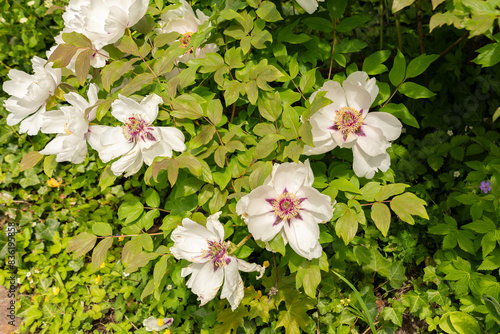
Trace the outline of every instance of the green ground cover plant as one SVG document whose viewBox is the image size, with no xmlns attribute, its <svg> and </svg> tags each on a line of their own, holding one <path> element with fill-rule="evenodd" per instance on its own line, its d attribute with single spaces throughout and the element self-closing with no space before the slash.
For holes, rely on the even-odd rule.
<svg viewBox="0 0 500 334">
<path fill-rule="evenodd" d="M 500 155 L 498 121 L 500 114 L 500 39 L 499 26 L 500 2 L 475 0 L 314 1 L 206 0 L 193 1 L 125 0 L 110 6 L 111 1 L 4 1 L 0 18 L 0 54 L 2 81 L 0 116 L 0 284 L 16 291 L 16 315 L 22 318 L 21 333 L 330 333 L 500 333 Z M 13 266 L 18 269 L 12 284 Z"/>
</svg>

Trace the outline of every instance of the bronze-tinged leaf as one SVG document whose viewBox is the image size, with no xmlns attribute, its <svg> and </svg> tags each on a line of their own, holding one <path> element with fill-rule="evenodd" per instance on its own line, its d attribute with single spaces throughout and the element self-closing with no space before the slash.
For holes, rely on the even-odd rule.
<svg viewBox="0 0 500 334">
<path fill-rule="evenodd" d="M 139 90 L 145 85 L 151 84 L 152 83 L 154 79 L 154 75 L 150 73 L 141 73 L 135 77 L 121 89 L 120 93 L 125 96 L 128 96 L 134 93 Z"/>
<path fill-rule="evenodd" d="M 66 44 L 71 44 L 77 47 L 82 48 L 92 48 L 92 42 L 87 37 L 80 33 L 75 32 L 71 32 L 69 33 L 64 33 L 62 34 L 62 38 Z"/>
<path fill-rule="evenodd" d="M 124 35 L 115 45 L 119 50 L 125 53 L 128 53 L 137 56 L 139 55 L 139 52 L 138 47 L 134 40 L 129 36 L 128 35 Z"/>
<path fill-rule="evenodd" d="M 20 166 L 20 170 L 21 172 L 29 169 L 35 166 L 40 161 L 41 161 L 44 156 L 37 151 L 33 151 L 26 154 L 21 161 Z"/>
<path fill-rule="evenodd" d="M 75 64 L 75 70 L 77 78 L 78 81 L 80 85 L 84 84 L 88 76 L 90 68 L 90 60 L 94 53 L 94 49 L 87 49 L 80 53 L 77 57 Z"/>
<path fill-rule="evenodd" d="M 53 62 L 53 68 L 59 68 L 66 67 L 71 61 L 71 60 L 78 50 L 79 49 L 77 46 L 69 44 L 60 44 L 54 51 L 49 58 L 47 62 Z"/>
<path fill-rule="evenodd" d="M 70 252 L 74 251 L 73 258 L 78 258 L 84 255 L 92 249 L 96 243 L 97 237 L 96 235 L 86 232 L 82 232 L 68 242 L 66 249 L 69 253 Z"/>
<path fill-rule="evenodd" d="M 132 60 L 126 61 L 117 60 L 107 65 L 102 69 L 101 74 L 101 78 L 103 87 L 106 91 L 110 91 L 111 85 L 116 81 L 122 77 L 125 73 L 129 72 L 132 66 L 136 61 L 140 60 L 140 58 L 133 58 Z"/>
<path fill-rule="evenodd" d="M 100 243 L 99 241 L 98 245 L 94 248 L 92 255 L 92 262 L 91 266 L 93 271 L 94 271 L 98 270 L 102 263 L 105 262 L 107 252 L 112 245 L 113 241 L 114 238 L 111 237 L 103 239 Z"/>
</svg>

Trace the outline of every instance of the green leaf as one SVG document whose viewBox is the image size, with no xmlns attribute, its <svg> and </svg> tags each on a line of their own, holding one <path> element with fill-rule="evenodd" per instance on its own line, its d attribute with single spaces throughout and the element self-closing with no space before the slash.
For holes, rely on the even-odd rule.
<svg viewBox="0 0 500 334">
<path fill-rule="evenodd" d="M 349 207 L 346 212 L 343 216 L 338 219 L 335 225 L 335 229 L 337 236 L 341 237 L 346 245 L 354 238 L 358 229 L 358 221 L 356 213 Z"/>
<path fill-rule="evenodd" d="M 19 168 L 20 172 L 22 172 L 31 168 L 38 164 L 42 159 L 45 156 L 36 151 L 31 151 L 24 155 L 20 163 Z"/>
<path fill-rule="evenodd" d="M 317 16 L 315 17 L 308 17 L 304 19 L 301 20 L 301 24 L 302 23 L 306 25 L 310 28 L 314 30 L 321 31 L 325 33 L 329 33 L 333 31 L 334 28 L 332 23 L 328 20 Z"/>
<path fill-rule="evenodd" d="M 152 188 L 148 188 L 144 193 L 143 195 L 145 199 L 146 203 L 149 207 L 158 208 L 160 205 L 160 197 L 157 191 Z"/>
<path fill-rule="evenodd" d="M 219 323 L 214 329 L 215 333 L 232 333 L 236 333 L 239 326 L 244 324 L 244 320 L 249 314 L 248 307 L 238 307 L 236 310 L 232 311 L 230 307 L 217 312 L 217 320 Z"/>
<path fill-rule="evenodd" d="M 126 201 L 120 205 L 119 209 L 118 210 L 118 216 L 120 220 L 124 221 L 125 225 L 137 219 L 143 213 L 144 209 L 144 207 L 142 203 L 138 199 L 134 197 L 133 199 Z"/>
<path fill-rule="evenodd" d="M 394 0 L 392 6 L 392 13 L 396 13 L 397 12 L 404 8 L 409 6 L 415 2 L 415 0 Z"/>
<path fill-rule="evenodd" d="M 267 135 L 259 141 L 256 147 L 255 152 L 255 159 L 262 159 L 267 157 L 272 152 L 276 149 L 276 142 L 286 138 L 281 135 L 273 133 L 272 133 Z"/>
<path fill-rule="evenodd" d="M 412 193 L 404 193 L 404 194 L 397 196 L 393 198 L 390 204 L 391 209 L 398 215 L 401 220 L 406 222 L 410 224 L 414 224 L 414 220 L 412 215 L 417 215 L 425 219 L 429 219 L 425 208 L 426 202 L 418 197 Z"/>
<path fill-rule="evenodd" d="M 45 157 L 43 166 L 44 172 L 50 179 L 52 177 L 54 169 L 57 167 L 57 163 L 55 159 L 56 159 L 56 155 L 50 155 Z"/>
<path fill-rule="evenodd" d="M 60 44 L 52 53 L 48 59 L 48 62 L 54 62 L 53 68 L 66 67 L 70 63 L 76 53 L 80 49 L 74 45 L 70 44 Z"/>
<path fill-rule="evenodd" d="M 385 320 L 389 320 L 393 323 L 400 327 L 402 326 L 402 321 L 404 310 L 406 309 L 399 301 L 395 301 L 392 303 L 392 307 L 384 307 L 381 313 L 382 318 Z"/>
<path fill-rule="evenodd" d="M 312 303 L 304 298 L 300 298 L 298 294 L 294 293 L 292 296 L 287 299 L 285 295 L 286 311 L 280 311 L 276 328 L 284 327 L 287 334 L 302 334 L 301 329 L 305 329 L 307 324 L 311 322 L 311 319 L 307 313 L 307 311 L 313 307 Z"/>
<path fill-rule="evenodd" d="M 411 82 L 405 82 L 399 87 L 399 91 L 403 94 L 409 97 L 415 99 L 428 98 L 437 95 L 425 87 L 415 83 Z"/>
<path fill-rule="evenodd" d="M 213 99 L 215 100 L 211 100 L 208 102 L 207 111 L 207 116 L 213 124 L 213 125 L 217 125 L 222 119 L 223 108 L 222 105 L 221 101 L 217 99 Z"/>
<path fill-rule="evenodd" d="M 381 63 L 385 62 L 390 56 L 391 52 L 387 50 L 382 50 L 374 53 L 369 56 L 365 59 L 363 63 L 362 70 L 369 75 L 375 75 L 383 73 L 389 69 Z"/>
<path fill-rule="evenodd" d="M 434 171 L 437 171 L 443 166 L 444 162 L 444 158 L 440 155 L 434 154 L 430 156 L 429 156 L 427 160 L 427 161 L 429 165 Z"/>
<path fill-rule="evenodd" d="M 480 54 L 472 61 L 477 64 L 481 65 L 483 67 L 490 67 L 496 65 L 500 60 L 500 43 L 494 43 L 488 44 L 475 51 Z"/>
<path fill-rule="evenodd" d="M 420 128 L 418 123 L 415 117 L 412 115 L 404 104 L 399 104 L 389 103 L 382 108 L 380 108 L 381 113 L 382 112 L 387 112 L 393 115 L 402 121 L 403 123 L 416 128 Z"/>
<path fill-rule="evenodd" d="M 140 58 L 134 58 L 128 61 L 120 60 L 116 60 L 107 65 L 102 69 L 101 74 L 101 78 L 102 84 L 104 89 L 109 92 L 112 84 L 119 79 L 123 77 L 124 74 L 129 72 L 132 66 L 136 61 L 140 60 Z"/>
<path fill-rule="evenodd" d="M 400 50 L 398 50 L 396 55 L 394 59 L 393 67 L 391 69 L 389 73 L 389 78 L 393 86 L 397 87 L 398 86 L 402 83 L 405 78 L 406 62 L 404 55 L 402 54 Z"/>
<path fill-rule="evenodd" d="M 96 235 L 86 232 L 82 232 L 68 242 L 66 249 L 69 253 L 74 251 L 73 257 L 74 259 L 82 257 L 84 255 L 92 249 L 96 243 L 97 237 Z"/>
<path fill-rule="evenodd" d="M 138 268 L 146 266 L 148 264 L 150 260 L 154 259 L 159 255 L 155 253 L 148 253 L 141 251 L 133 257 L 132 257 L 128 263 L 124 262 L 126 269 L 127 272 L 130 273 L 135 272 Z"/>
<path fill-rule="evenodd" d="M 274 250 L 284 256 L 285 256 L 286 252 L 286 249 L 284 241 L 282 236 L 281 233 L 277 233 L 275 237 L 270 241 L 269 242 L 269 246 Z"/>
<path fill-rule="evenodd" d="M 272 165 L 270 161 L 268 161 L 263 164 L 255 169 L 250 175 L 249 179 L 249 183 L 250 187 L 252 190 L 259 186 L 263 184 L 265 179 L 271 174 L 272 170 Z"/>
<path fill-rule="evenodd" d="M 429 66 L 430 64 L 436 60 L 439 56 L 437 55 L 430 55 L 422 54 L 416 58 L 410 61 L 410 62 L 407 67 L 406 72 L 406 78 L 412 78 L 417 76 L 424 72 Z"/>
<path fill-rule="evenodd" d="M 153 82 L 155 78 L 153 74 L 149 73 L 142 73 L 136 76 L 123 87 L 120 91 L 121 95 L 128 96 L 132 94 L 141 89 L 144 85 L 148 85 L 152 83 Z"/>
<path fill-rule="evenodd" d="M 405 274 L 405 270 L 404 265 L 402 261 L 396 261 L 391 264 L 391 269 L 390 267 L 388 279 L 391 287 L 395 289 L 400 289 L 403 284 L 403 283 L 407 281 L 407 278 Z"/>
<path fill-rule="evenodd" d="M 123 36 L 115 45 L 118 49 L 124 53 L 127 53 L 138 56 L 139 52 L 138 47 L 134 40 L 130 36 L 126 35 L 123 35 Z"/>
<path fill-rule="evenodd" d="M 337 28 L 337 32 L 344 33 L 349 32 L 353 30 L 357 27 L 367 22 L 371 19 L 369 16 L 363 15 L 353 15 L 343 19 L 338 23 Z"/>
<path fill-rule="evenodd" d="M 332 16 L 335 19 L 339 19 L 344 13 L 346 9 L 348 0 L 337 0 L 333 1 L 327 1 L 327 7 L 329 12 Z"/>
<path fill-rule="evenodd" d="M 166 273 L 168 263 L 169 255 L 163 255 L 157 263 L 155 264 L 153 276 L 154 286 L 155 290 L 159 288 L 164 277 Z"/>
<path fill-rule="evenodd" d="M 405 184 L 399 183 L 395 183 L 397 184 L 391 184 L 383 186 L 380 189 L 375 197 L 375 201 L 380 202 L 385 200 L 395 195 L 397 195 L 403 193 L 406 188 L 410 186 Z"/>
<path fill-rule="evenodd" d="M 316 298 L 316 290 L 321 281 L 321 274 L 319 266 L 312 263 L 308 261 L 304 261 L 298 269 L 297 274 L 297 278 L 301 277 L 301 284 L 304 288 L 305 293 L 312 298 Z"/>
<path fill-rule="evenodd" d="M 114 174 L 111 170 L 110 166 L 108 164 L 104 170 L 101 175 L 99 180 L 99 184 L 98 184 L 101 190 L 101 192 L 105 189 L 113 184 L 117 177 Z"/>
<path fill-rule="evenodd" d="M 90 39 L 89 39 L 84 35 L 80 33 L 75 32 L 71 32 L 69 33 L 63 33 L 62 36 L 63 41 L 67 44 L 71 44 L 76 46 L 80 48 L 93 48 L 92 43 Z"/>
<path fill-rule="evenodd" d="M 357 194 L 361 194 L 361 192 L 359 188 L 348 180 L 343 178 L 334 180 L 330 183 L 330 187 L 346 192 L 349 192 Z"/>
<path fill-rule="evenodd" d="M 276 8 L 275 4 L 270 1 L 263 1 L 260 5 L 256 12 L 258 16 L 267 22 L 275 22 L 283 19 L 280 14 Z"/>
<path fill-rule="evenodd" d="M 91 266 L 93 271 L 95 271 L 99 269 L 103 262 L 105 262 L 107 252 L 112 245 L 113 241 L 114 238 L 110 237 L 111 238 L 106 238 L 101 241 L 97 245 L 94 249 L 92 255 L 92 261 Z"/>
<path fill-rule="evenodd" d="M 282 106 L 280 94 L 277 91 L 273 94 L 267 92 L 258 98 L 258 102 L 257 102 L 260 115 L 266 119 L 272 122 L 278 119 L 282 111 Z"/>
<path fill-rule="evenodd" d="M 203 117 L 203 110 L 201 106 L 196 99 L 192 96 L 187 94 L 183 94 L 173 100 L 172 105 L 173 105 L 173 109 L 170 114 L 174 117 L 183 118 L 193 119 L 197 119 Z"/>
<path fill-rule="evenodd" d="M 183 153 L 174 159 L 177 161 L 180 168 L 188 168 L 188 169 L 193 175 L 197 177 L 201 177 L 203 172 L 202 165 L 200 161 L 195 157 L 185 152 Z"/>
<path fill-rule="evenodd" d="M 106 223 L 94 223 L 92 226 L 92 232 L 97 235 L 100 236 L 111 236 L 112 234 L 112 228 L 110 224 Z"/>
<path fill-rule="evenodd" d="M 453 312 L 449 312 L 442 316 L 439 326 L 445 331 L 449 333 L 467 334 L 476 333 L 482 333 L 481 329 L 476 319 L 470 315 L 463 312 L 455 311 Z"/>
<path fill-rule="evenodd" d="M 485 305 L 487 308 L 490 314 L 499 325 L 500 323 L 500 304 L 494 297 L 487 295 L 483 295 L 482 297 Z"/>
<path fill-rule="evenodd" d="M 314 68 L 308 71 L 300 78 L 299 87 L 303 94 L 304 94 L 310 91 L 315 83 L 316 79 L 316 68 Z"/>
<path fill-rule="evenodd" d="M 373 204 L 371 212 L 371 217 L 377 227 L 385 237 L 389 229 L 391 221 L 391 214 L 389 209 L 386 204 L 377 202 Z"/>
</svg>

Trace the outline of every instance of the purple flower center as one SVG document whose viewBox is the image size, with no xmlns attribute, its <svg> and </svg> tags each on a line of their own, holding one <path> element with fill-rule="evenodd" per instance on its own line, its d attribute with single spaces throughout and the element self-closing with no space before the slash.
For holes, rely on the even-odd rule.
<svg viewBox="0 0 500 334">
<path fill-rule="evenodd" d="M 206 257 L 208 257 L 213 263 L 214 268 L 214 272 L 230 263 L 231 259 L 227 251 L 228 246 L 229 248 L 229 243 L 221 241 L 219 242 L 211 240 L 208 240 L 209 248 Z"/>
<path fill-rule="evenodd" d="M 349 107 L 343 107 L 337 111 L 334 124 L 330 129 L 332 130 L 341 131 L 344 140 L 345 142 L 352 132 L 353 133 L 359 136 L 363 136 L 365 135 L 361 127 L 363 123 L 362 109 L 359 111 L 353 108 Z"/>
<path fill-rule="evenodd" d="M 290 224 L 292 218 L 302 219 L 300 215 L 301 203 L 307 198 L 299 198 L 294 194 L 288 192 L 286 188 L 285 188 L 282 194 L 278 195 L 275 199 L 266 199 L 266 201 L 272 205 L 273 209 L 276 219 L 273 225 L 277 225 L 284 220 Z"/>
<path fill-rule="evenodd" d="M 122 126 L 122 130 L 123 134 L 128 141 L 132 143 L 136 143 L 141 139 L 144 143 L 146 140 L 153 141 L 157 141 L 153 134 L 154 129 L 149 122 L 143 119 L 140 115 L 134 114 L 127 119 Z"/>
</svg>

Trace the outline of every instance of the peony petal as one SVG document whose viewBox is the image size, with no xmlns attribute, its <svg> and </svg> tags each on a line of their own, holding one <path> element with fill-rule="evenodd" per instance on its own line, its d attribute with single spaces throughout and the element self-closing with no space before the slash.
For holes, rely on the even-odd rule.
<svg viewBox="0 0 500 334">
<path fill-rule="evenodd" d="M 322 253 L 322 249 L 319 243 L 319 229 L 318 225 L 315 221 L 315 219 L 311 213 L 302 210 L 300 213 L 302 219 L 292 219 L 290 224 L 284 224 L 284 232 L 289 242 L 292 249 L 299 255 L 309 260 L 320 257 Z"/>
<path fill-rule="evenodd" d="M 368 74 L 365 72 L 361 71 L 357 71 L 353 73 L 352 73 L 347 77 L 345 81 L 349 81 L 354 83 L 362 87 L 368 91 L 371 97 L 371 103 L 373 103 L 376 98 L 378 94 L 379 90 L 378 86 L 376 84 L 376 80 L 375 78 L 369 79 Z"/>
<path fill-rule="evenodd" d="M 125 176 L 127 177 L 136 173 L 139 171 L 143 164 L 142 155 L 138 148 L 134 148 L 129 152 L 116 161 L 111 165 L 111 171 L 117 176 L 121 175 L 124 172 L 126 172 Z"/>
<path fill-rule="evenodd" d="M 388 153 L 384 153 L 380 155 L 374 156 L 369 156 L 362 150 L 357 146 L 353 146 L 353 169 L 355 173 L 358 177 L 363 177 L 371 179 L 379 169 L 384 172 L 388 170 L 390 166 L 390 157 Z"/>
<path fill-rule="evenodd" d="M 278 195 L 273 187 L 264 185 L 256 188 L 248 195 L 248 204 L 245 213 L 250 216 L 255 216 L 271 212 L 273 211 L 272 205 L 266 200 L 274 200 Z"/>
<path fill-rule="evenodd" d="M 348 105 L 345 92 L 341 85 L 337 81 L 329 81 L 325 82 L 320 91 L 327 91 L 325 97 L 330 99 L 333 102 L 329 106 L 322 109 L 329 108 L 334 111 L 339 110 L 339 109 Z"/>
<path fill-rule="evenodd" d="M 371 156 L 376 156 L 382 154 L 384 154 L 391 144 L 385 139 L 380 129 L 371 126 L 366 124 L 361 127 L 365 136 L 357 136 L 357 140 L 356 145 L 360 147 L 365 153 Z"/>
<path fill-rule="evenodd" d="M 249 232 L 253 235 L 254 239 L 264 241 L 264 242 L 272 240 L 276 235 L 283 228 L 284 220 L 276 224 L 276 217 L 273 212 L 260 215 L 254 216 L 248 216 L 245 222 L 246 222 L 248 226 Z"/>
<path fill-rule="evenodd" d="M 190 266 L 192 274 L 190 278 L 186 284 L 191 290 L 194 294 L 198 295 L 198 300 L 201 300 L 200 306 L 202 306 L 214 298 L 217 293 L 223 282 L 224 274 L 224 270 L 220 269 L 214 271 L 214 267 L 212 262 L 206 262 L 208 263 L 201 264 L 195 263 Z"/>
<path fill-rule="evenodd" d="M 207 240 L 221 241 L 218 235 L 217 235 L 201 225 L 193 221 L 188 218 L 184 218 L 181 226 L 179 226 L 172 232 L 171 237 L 172 241 L 174 241 L 174 246 L 170 248 L 172 255 L 178 259 L 184 259 L 190 261 L 190 262 L 201 263 L 207 262 L 208 258 L 204 257 L 209 248 Z"/>
<path fill-rule="evenodd" d="M 153 93 L 149 95 L 142 100 L 140 104 L 142 108 L 141 108 L 147 116 L 146 120 L 150 123 L 153 123 L 156 119 L 158 114 L 159 104 L 163 102 L 162 98 L 157 95 Z"/>
<path fill-rule="evenodd" d="M 363 112 L 364 116 L 368 111 L 371 105 L 371 95 L 366 89 L 359 85 L 353 82 L 349 81 L 344 81 L 343 86 L 349 107 L 356 109 L 358 111 Z"/>
<path fill-rule="evenodd" d="M 285 189 L 290 193 L 294 193 L 303 185 L 306 178 L 308 171 L 304 164 L 290 163 L 284 163 L 280 164 L 273 176 L 273 186 L 277 193 L 279 194 L 283 193 Z"/>
<path fill-rule="evenodd" d="M 400 121 L 394 116 L 388 113 L 384 112 L 370 112 L 365 119 L 364 122 L 369 125 L 382 131 L 383 135 L 387 140 L 391 141 L 395 140 L 399 137 L 401 133 L 402 125 Z"/>
<path fill-rule="evenodd" d="M 215 235 L 218 239 L 218 241 L 223 241 L 224 239 L 224 228 L 219 219 L 222 213 L 221 211 L 209 216 L 207 219 L 206 225 L 206 229 Z"/>
<path fill-rule="evenodd" d="M 240 271 L 249 272 L 257 272 L 260 274 L 255 278 L 257 279 L 261 279 L 265 271 L 265 267 L 259 265 L 255 263 L 249 263 L 243 260 L 236 258 L 236 260 L 238 264 L 238 268 Z"/>
<path fill-rule="evenodd" d="M 300 198 L 306 198 L 301 204 L 301 210 L 305 210 L 311 213 L 314 217 L 317 223 L 322 223 L 327 222 L 331 220 L 333 215 L 333 207 L 331 198 L 328 196 L 320 193 L 317 189 L 307 186 L 303 186 L 297 191 L 296 195 Z"/>
<path fill-rule="evenodd" d="M 112 110 L 111 114 L 118 120 L 123 123 L 127 121 L 129 117 L 133 116 L 135 114 L 139 114 L 143 115 L 141 107 L 139 103 L 132 99 L 119 94 L 118 96 L 119 98 L 112 103 L 111 106 Z"/>
<path fill-rule="evenodd" d="M 238 270 L 238 265 L 236 257 L 231 257 L 231 262 L 224 267 L 224 285 L 220 297 L 222 299 L 226 298 L 229 302 L 233 311 L 237 308 L 241 301 L 244 296 L 244 286 Z"/>
<path fill-rule="evenodd" d="M 315 12 L 317 10 L 318 6 L 318 1 L 316 0 L 296 0 L 299 5 L 308 13 L 311 14 Z"/>
<path fill-rule="evenodd" d="M 143 156 L 144 161 L 148 166 L 152 164 L 153 160 L 157 157 L 172 157 L 172 150 L 169 144 L 163 141 L 158 141 L 157 143 L 152 145 L 148 148 L 143 148 L 143 145 L 141 145 L 141 149 Z M 138 143 L 141 144 L 143 143 Z"/>
<path fill-rule="evenodd" d="M 161 135 L 162 139 L 170 145 L 172 149 L 178 152 L 182 152 L 186 150 L 185 139 L 184 135 L 179 129 L 172 127 L 155 127 L 155 129 L 161 133 Z"/>
</svg>

